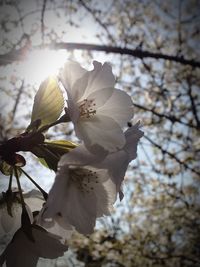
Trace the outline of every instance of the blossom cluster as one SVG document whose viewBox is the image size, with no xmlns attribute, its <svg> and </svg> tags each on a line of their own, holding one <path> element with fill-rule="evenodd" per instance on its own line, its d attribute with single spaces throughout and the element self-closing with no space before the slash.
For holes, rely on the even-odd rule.
<svg viewBox="0 0 200 267">
<path fill-rule="evenodd" d="M 97 218 L 109 215 L 118 196 L 121 201 L 123 197 L 122 186 L 128 165 L 137 155 L 137 145 L 143 134 L 139 122 L 124 131 L 127 124 L 133 117 L 133 106 L 131 98 L 126 92 L 115 88 L 115 78 L 112 72 L 111 66 L 107 63 L 102 64 L 94 60 L 93 70 L 87 71 L 76 62 L 67 62 L 61 70 L 57 77 L 50 78 L 42 83 L 35 97 L 31 122 L 24 137 L 31 138 L 32 144 L 26 145 L 22 142 L 23 151 L 30 151 L 45 162 L 47 166 L 56 172 L 55 180 L 47 197 L 42 190 L 46 201 L 36 216 L 24 216 L 23 212 L 27 209 L 25 205 L 26 199 L 20 200 L 22 204 L 22 224 L 7 247 L 2 257 L 8 266 L 12 266 L 13 262 L 18 266 L 22 266 L 22 250 L 27 251 L 26 266 L 36 266 L 39 257 L 50 258 L 55 258 L 62 255 L 67 250 L 67 246 L 62 243 L 62 238 L 67 239 L 72 231 L 77 231 L 82 234 L 87 235 L 93 233 Z M 56 124 L 56 122 L 73 122 L 75 134 L 82 142 L 79 146 L 67 141 L 49 142 L 41 137 L 47 129 Z M 63 110 L 65 102 L 62 92 L 62 88 L 67 92 L 66 106 Z M 6 160 L 7 154 L 2 154 Z M 62 111 L 64 114 L 60 118 Z M 57 157 L 52 158 L 52 154 Z M 16 159 L 14 165 L 16 166 Z"/>
</svg>

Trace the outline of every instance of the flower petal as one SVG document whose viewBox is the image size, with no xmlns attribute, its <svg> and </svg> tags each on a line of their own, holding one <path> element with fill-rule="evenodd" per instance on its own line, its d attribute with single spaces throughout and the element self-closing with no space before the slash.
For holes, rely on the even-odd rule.
<svg viewBox="0 0 200 267">
<path fill-rule="evenodd" d="M 139 140 L 143 135 L 143 132 L 139 130 L 139 123 L 138 123 L 128 129 L 125 133 L 126 143 L 122 150 L 112 153 L 108 154 L 106 158 L 102 161 L 95 164 L 93 165 L 97 168 L 104 168 L 109 170 L 109 175 L 110 173 L 111 178 L 116 185 L 118 193 L 119 192 L 120 192 L 121 185 L 124 179 L 124 178 L 129 162 L 136 158 L 137 154 L 137 147 Z"/>
<path fill-rule="evenodd" d="M 115 89 L 112 95 L 105 104 L 98 109 L 98 114 L 109 116 L 113 118 L 119 125 L 123 127 L 124 126 L 128 123 L 127 122 L 131 120 L 133 116 L 133 106 L 131 98 L 127 93 L 121 90 Z"/>
<path fill-rule="evenodd" d="M 98 109 L 104 105 L 112 96 L 114 91 L 115 91 L 115 89 L 110 87 L 111 88 L 104 88 L 96 91 L 90 94 L 87 99 L 90 100 L 94 100 L 96 110 L 97 109 Z"/>
<path fill-rule="evenodd" d="M 85 146 L 81 145 L 76 148 L 70 151 L 70 153 L 67 153 L 62 156 L 59 162 L 58 167 L 61 167 L 67 164 L 75 166 L 76 165 L 80 166 L 92 164 L 99 162 L 100 162 L 105 158 L 108 153 L 105 149 L 102 154 L 98 152 L 102 152 L 102 149 L 98 147 L 99 146 L 94 147 L 96 153 L 92 153 L 88 151 Z"/>
<path fill-rule="evenodd" d="M 144 134 L 140 129 L 139 131 L 140 123 L 139 121 L 138 123 L 137 123 L 131 127 L 125 132 L 126 144 L 124 148 L 125 152 L 126 150 L 129 156 L 129 162 L 137 157 L 137 146 L 140 139 Z"/>
<path fill-rule="evenodd" d="M 77 63 L 78 62 L 70 61 L 72 62 L 68 62 L 63 66 L 65 67 L 61 70 L 59 75 L 64 87 L 70 94 L 71 95 L 73 95 L 73 90 L 72 90 L 74 83 L 86 73 L 88 72 Z"/>
<path fill-rule="evenodd" d="M 83 98 L 87 98 L 87 96 L 96 91 L 103 88 L 110 88 L 114 87 L 115 83 L 115 78 L 112 72 L 112 70 L 111 66 L 107 63 L 102 64 L 96 61 L 93 62 L 94 67 L 94 71 L 93 69 L 90 73 L 89 71 L 88 84 L 84 94 Z"/>
<path fill-rule="evenodd" d="M 109 177 L 107 170 L 99 169 L 95 169 L 91 167 L 69 169 L 67 165 L 64 165 L 59 171 L 56 177 L 55 182 L 50 192 L 43 215 L 43 218 L 55 217 L 59 214 L 62 219 L 66 222 L 74 226 L 77 231 L 83 234 L 91 234 L 93 231 L 97 217 L 109 214 L 109 209 L 116 199 L 116 185 L 110 180 L 108 183 Z"/>
<path fill-rule="evenodd" d="M 108 152 L 113 152 L 121 148 L 125 145 L 125 138 L 122 130 L 118 124 L 111 118 L 103 115 L 98 115 L 92 117 L 88 119 L 79 120 L 79 121 L 75 126 L 75 131 L 78 137 L 82 140 L 84 140 L 84 142 L 87 148 L 91 151 L 93 151 L 93 147 L 94 145 L 98 145 L 103 147 L 103 149 L 110 151 Z"/>
<path fill-rule="evenodd" d="M 70 90 L 67 90 L 68 94 L 70 94 L 69 99 L 71 96 L 71 98 L 74 102 L 78 102 L 83 96 L 87 87 L 88 84 L 89 72 L 86 73 L 80 78 L 75 81 L 70 92 Z"/>
<path fill-rule="evenodd" d="M 116 188 L 117 192 L 120 192 L 121 185 L 124 179 L 125 174 L 129 163 L 129 159 L 128 152 L 127 154 L 124 150 L 120 150 L 115 153 L 112 153 L 107 156 L 104 161 L 94 165 L 96 167 L 109 169 L 108 170 L 112 180 L 116 185 Z"/>
</svg>

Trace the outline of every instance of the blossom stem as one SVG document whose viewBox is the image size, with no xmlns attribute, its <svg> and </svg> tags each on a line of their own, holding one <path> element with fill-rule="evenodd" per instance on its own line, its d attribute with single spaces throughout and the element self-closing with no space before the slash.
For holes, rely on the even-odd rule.
<svg viewBox="0 0 200 267">
<path fill-rule="evenodd" d="M 33 178 L 31 178 L 29 174 L 25 172 L 21 167 L 20 169 L 25 176 L 39 189 L 43 196 L 46 201 L 48 197 L 48 193 L 47 193 L 35 182 Z"/>
<path fill-rule="evenodd" d="M 61 118 L 54 122 L 50 124 L 46 125 L 39 129 L 39 132 L 43 132 L 54 126 L 64 122 L 70 122 L 71 120 L 68 114 L 66 112 Z"/>
<path fill-rule="evenodd" d="M 12 185 L 13 171 L 13 169 L 11 169 L 10 177 L 9 182 L 8 191 L 11 192 L 12 190 L 11 191 Z"/>
<path fill-rule="evenodd" d="M 18 169 L 17 167 L 14 167 L 14 171 L 16 179 L 19 192 L 20 196 L 21 203 L 22 207 L 22 210 L 26 210 L 26 206 L 24 201 L 24 197 L 23 197 L 21 185 L 19 180 L 18 171 L 17 173 Z"/>
</svg>

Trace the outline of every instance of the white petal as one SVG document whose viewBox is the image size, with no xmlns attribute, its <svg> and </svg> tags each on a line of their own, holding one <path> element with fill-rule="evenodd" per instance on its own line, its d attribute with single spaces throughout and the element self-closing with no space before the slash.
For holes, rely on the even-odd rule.
<svg viewBox="0 0 200 267">
<path fill-rule="evenodd" d="M 7 209 L 6 204 L 1 209 L 1 225 L 3 229 L 3 232 L 4 230 L 6 234 L 7 233 L 14 229 L 14 231 L 20 227 L 20 223 L 21 211 L 22 211 L 21 206 L 19 203 L 13 203 L 12 208 L 12 216 L 8 214 L 8 213 Z"/>
<path fill-rule="evenodd" d="M 105 215 L 110 215 L 110 212 L 113 208 L 113 204 L 115 203 L 117 194 L 116 186 L 114 182 L 110 179 L 107 179 L 103 184 L 104 187 L 107 193 L 107 195 L 106 204 L 108 208 L 107 209 L 107 214 Z M 104 215 L 105 213 L 102 203 L 106 200 L 101 198 L 101 194 L 99 194 L 97 195 L 98 199 L 98 202 L 102 204 L 99 206 L 97 216 L 100 217 Z M 102 206 L 102 209 L 99 208 L 101 208 Z"/>
<path fill-rule="evenodd" d="M 90 167 L 86 167 L 83 169 L 78 168 L 70 170 L 69 171 L 67 166 L 62 166 L 58 173 L 55 182 L 49 194 L 49 197 L 46 204 L 46 209 L 43 214 L 44 219 L 45 218 L 53 217 L 57 218 L 58 214 L 60 214 L 60 222 L 62 218 L 65 222 L 70 224 L 74 226 L 76 230 L 83 234 L 90 234 L 92 233 L 98 216 L 108 215 L 110 207 L 114 202 L 116 198 L 116 188 L 113 182 L 108 183 L 109 177 L 107 170 L 103 170 L 95 169 Z M 63 195 L 61 200 L 60 195 Z M 63 194 L 63 190 L 66 192 Z"/>
<path fill-rule="evenodd" d="M 98 109 L 98 114 L 100 114 L 112 117 L 119 125 L 123 127 L 124 126 L 128 123 L 127 122 L 131 120 L 133 116 L 133 106 L 131 98 L 127 93 L 121 90 L 115 89 L 114 90 L 112 95 L 105 104 Z"/>
<path fill-rule="evenodd" d="M 68 203 L 67 208 L 65 207 L 61 212 L 64 218 L 69 220 L 70 223 L 75 227 L 78 232 L 85 234 L 90 234 L 93 232 L 96 221 L 96 218 L 105 215 L 109 215 L 109 206 L 115 202 L 116 190 L 113 190 L 115 193 L 111 192 L 111 184 L 107 190 L 106 183 L 108 179 L 108 174 L 106 170 L 96 170 L 97 180 L 96 180 L 92 176 L 89 183 L 87 180 L 89 178 L 82 176 L 83 179 L 82 183 L 88 185 L 80 189 L 77 185 L 72 182 L 68 194 Z M 101 180 L 105 181 L 102 185 Z M 89 169 L 88 166 L 84 169 Z M 94 169 L 90 169 L 90 170 L 94 171 Z M 113 201 L 113 203 L 110 202 Z"/>
<path fill-rule="evenodd" d="M 8 213 L 6 203 L 1 206 L 0 209 L 0 236 L 4 235 L 5 233 L 8 234 L 8 233 L 11 234 L 15 232 L 21 225 L 21 215 L 22 209 L 20 203 L 16 202 L 13 202 L 12 205 L 11 210 L 12 216 L 9 214 Z M 27 204 L 26 207 L 31 223 L 33 220 L 33 218 L 31 210 Z"/>
<path fill-rule="evenodd" d="M 61 70 L 60 75 L 61 80 L 66 90 L 71 94 L 73 94 L 72 89 L 73 86 L 76 81 L 84 75 L 84 74 L 88 72 L 83 68 L 76 62 L 75 62 L 71 61 L 73 62 L 68 62 L 65 64 L 63 69 Z"/>
<path fill-rule="evenodd" d="M 86 89 L 84 97 L 87 98 L 87 96 L 93 92 L 103 88 L 110 88 L 114 87 L 115 83 L 115 78 L 112 72 L 112 69 L 110 65 L 106 63 L 102 64 L 96 61 L 93 62 L 94 68 L 94 70 L 90 72 L 89 71 L 88 85 Z"/>
<path fill-rule="evenodd" d="M 104 161 L 101 162 L 97 164 L 95 164 L 95 167 L 100 168 L 104 168 L 108 169 L 110 176 L 113 182 L 116 184 L 116 188 L 119 193 L 121 186 L 121 185 L 124 179 L 125 174 L 129 163 L 129 157 L 128 153 L 123 150 L 119 151 L 115 152 L 117 153 L 112 153 L 107 156 Z"/>
<path fill-rule="evenodd" d="M 94 145 L 98 145 L 103 147 L 103 149 L 113 152 L 122 147 L 125 145 L 125 138 L 122 130 L 118 124 L 111 118 L 106 116 L 101 115 L 92 117 L 88 119 L 80 120 L 75 126 L 75 131 L 78 137 L 82 140 L 83 140 L 87 148 L 91 151 L 92 151 Z"/>
<path fill-rule="evenodd" d="M 74 231 L 72 226 L 62 221 L 64 220 L 59 216 L 58 216 L 54 219 L 56 220 L 51 220 L 52 223 L 50 227 L 50 225 L 47 225 L 46 221 L 43 221 L 43 225 L 42 226 L 48 229 L 49 232 L 59 236 L 63 238 L 62 239 L 64 243 L 68 241 L 71 237 Z"/>
<path fill-rule="evenodd" d="M 95 153 L 90 153 L 92 152 L 88 151 L 84 145 L 81 145 L 70 151 L 70 153 L 67 153 L 62 156 L 58 164 L 58 167 L 61 167 L 68 164 L 69 165 L 76 165 L 80 166 L 92 164 L 102 161 L 106 156 L 109 153 L 106 151 L 104 151 L 104 153 L 99 153 L 99 149 L 100 150 L 98 146 L 96 146 L 95 151 Z M 102 150 L 100 151 L 102 152 Z"/>
<path fill-rule="evenodd" d="M 85 91 L 88 83 L 88 72 L 79 79 L 76 80 L 72 88 L 72 89 L 67 90 L 68 98 L 67 102 L 68 104 L 68 109 L 69 115 L 73 123 L 76 123 L 79 117 L 79 107 L 78 102 L 81 98 Z"/>
<path fill-rule="evenodd" d="M 31 211 L 39 211 L 41 208 L 44 202 L 43 196 L 42 195 L 40 191 L 34 189 L 24 194 L 23 195 L 25 199 L 26 204 L 29 206 Z"/>
<path fill-rule="evenodd" d="M 75 81 L 73 85 L 71 90 L 67 90 L 71 97 L 74 102 L 75 102 L 79 101 L 84 94 L 86 89 L 88 85 L 89 72 L 86 73 L 80 78 Z"/>
<path fill-rule="evenodd" d="M 68 114 L 71 120 L 74 124 L 77 123 L 77 122 L 79 118 L 80 112 L 79 113 L 79 108 L 78 104 L 74 101 L 70 95 L 67 96 L 69 97 L 67 101 L 68 109 Z"/>
<path fill-rule="evenodd" d="M 104 88 L 99 90 L 98 90 L 90 94 L 87 99 L 90 100 L 94 100 L 96 110 L 97 109 L 98 109 L 104 105 L 112 96 L 113 95 L 113 91 L 116 89 L 112 88 Z"/>
<path fill-rule="evenodd" d="M 44 207 L 43 218 L 50 218 L 56 216 L 58 212 L 57 208 L 62 205 L 64 199 L 66 194 L 66 189 L 68 186 L 69 179 L 68 174 L 68 166 L 66 165 L 58 170 L 54 183 L 49 193 L 49 195 L 46 203 Z"/>
<path fill-rule="evenodd" d="M 111 175 L 111 178 L 116 185 L 117 187 L 117 191 L 120 192 L 122 182 L 123 182 L 126 171 L 130 162 L 131 161 L 136 158 L 137 154 L 137 147 L 139 140 L 143 135 L 143 132 L 139 130 L 139 123 L 137 123 L 137 124 L 129 128 L 125 133 L 126 142 L 125 146 L 121 150 L 114 153 L 109 153 L 105 159 L 105 160 L 95 164 L 94 166 L 98 168 L 105 168 L 109 170 L 109 174 Z"/>
<path fill-rule="evenodd" d="M 139 122 L 131 127 L 125 132 L 126 144 L 124 148 L 124 150 L 128 152 L 129 156 L 129 161 L 130 161 L 136 158 L 137 154 L 137 146 L 140 139 L 143 135 L 144 133 L 140 130 L 139 129 Z"/>
</svg>

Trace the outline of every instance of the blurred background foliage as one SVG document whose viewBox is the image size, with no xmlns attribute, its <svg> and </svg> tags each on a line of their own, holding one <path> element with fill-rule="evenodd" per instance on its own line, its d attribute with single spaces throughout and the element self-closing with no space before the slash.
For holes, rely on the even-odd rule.
<svg viewBox="0 0 200 267">
<path fill-rule="evenodd" d="M 71 250 L 64 259 L 53 261 L 47 266 L 124 266 L 128 267 L 163 266 L 200 266 L 200 196 L 199 192 L 200 178 L 200 140 L 199 136 L 200 126 L 200 23 L 200 2 L 193 0 L 160 1 L 112 0 L 58 0 L 29 1 L 21 0 L 0 0 L 0 7 L 0 113 L 0 137 L 1 141 L 11 138 L 25 129 L 30 121 L 33 99 L 40 82 L 65 60 L 72 59 L 91 69 L 92 59 L 111 62 L 117 81 L 116 87 L 127 91 L 132 97 L 135 113 L 134 122 L 141 120 L 145 134 L 140 143 L 137 160 L 130 167 L 124 182 L 124 190 L 125 196 L 122 202 L 117 203 L 111 217 L 100 221 L 94 234 L 87 238 L 77 234 L 70 240 Z M 61 125 L 48 132 L 49 138 L 63 138 L 75 140 L 71 126 Z M 37 174 L 44 184 L 51 184 L 46 169 L 41 168 Z M 34 174 L 38 164 L 34 158 L 27 162 L 27 170 Z"/>
</svg>

